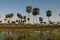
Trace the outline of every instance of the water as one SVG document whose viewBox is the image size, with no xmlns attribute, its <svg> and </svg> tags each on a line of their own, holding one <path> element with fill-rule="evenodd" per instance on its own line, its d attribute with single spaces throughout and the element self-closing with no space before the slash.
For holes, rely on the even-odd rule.
<svg viewBox="0 0 60 40">
<path fill-rule="evenodd" d="M 4 31 L 6 32 L 1 32 L 0 35 L 0 40 L 5 40 L 5 38 L 9 39 L 7 38 L 10 37 L 12 38 L 9 40 L 13 40 L 11 39 L 16 40 L 52 40 L 50 39 L 55 40 L 60 40 L 60 31 L 58 30 L 54 30 L 50 31 L 34 31 L 33 33 L 33 31 L 22 33 L 19 32 L 17 35 L 15 31 L 14 33 L 10 31 L 11 32 L 8 32 Z"/>
</svg>

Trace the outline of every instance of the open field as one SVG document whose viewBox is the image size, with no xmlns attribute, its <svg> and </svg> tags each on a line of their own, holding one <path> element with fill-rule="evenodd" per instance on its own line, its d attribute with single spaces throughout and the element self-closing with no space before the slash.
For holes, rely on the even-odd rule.
<svg viewBox="0 0 60 40">
<path fill-rule="evenodd" d="M 45 30 L 43 31 L 51 30 L 49 31 L 56 30 L 60 30 L 60 25 L 29 25 L 25 24 L 27 25 L 21 24 L 0 24 L 0 30 L 4 30 L 2 29 L 6 30 L 5 29 L 9 30 L 13 30 L 17 29 L 21 31 L 31 31 L 29 30 L 34 31 L 41 31 Z"/>
<path fill-rule="evenodd" d="M 59 32 L 60 28 L 60 25 L 55 25 L 57 26 L 53 25 L 44 25 L 46 26 L 42 25 L 30 25 L 18 24 L 0 24 L 0 32 L 3 31 L 7 30 L 15 32 L 17 30 L 19 32 L 23 32 L 36 31 L 47 31 L 58 30 Z"/>
</svg>

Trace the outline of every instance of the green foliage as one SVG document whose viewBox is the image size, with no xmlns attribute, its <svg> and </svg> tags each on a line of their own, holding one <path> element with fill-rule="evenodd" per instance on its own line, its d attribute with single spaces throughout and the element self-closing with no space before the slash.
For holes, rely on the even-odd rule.
<svg viewBox="0 0 60 40">
<path fill-rule="evenodd" d="M 22 19 L 23 18 L 21 14 L 17 13 L 17 17 Z"/>
<path fill-rule="evenodd" d="M 26 16 L 24 16 L 23 19 L 26 19 Z"/>
<path fill-rule="evenodd" d="M 41 17 L 39 17 L 39 21 L 43 21 L 43 18 Z"/>
<path fill-rule="evenodd" d="M 46 16 L 50 17 L 52 15 L 52 11 L 50 10 L 49 9 L 46 13 Z"/>
<path fill-rule="evenodd" d="M 8 18 L 12 18 L 13 17 L 13 13 L 9 13 L 11 14 L 6 14 L 6 16 L 4 17 Z"/>
<path fill-rule="evenodd" d="M 32 10 L 32 6 L 27 6 L 26 8 L 26 12 L 30 13 Z"/>
<path fill-rule="evenodd" d="M 30 19 L 31 18 L 27 18 L 28 22 Z"/>
<path fill-rule="evenodd" d="M 40 9 L 38 8 L 34 8 L 32 12 L 32 15 L 36 16 L 34 15 L 39 15 L 39 13 Z"/>
</svg>

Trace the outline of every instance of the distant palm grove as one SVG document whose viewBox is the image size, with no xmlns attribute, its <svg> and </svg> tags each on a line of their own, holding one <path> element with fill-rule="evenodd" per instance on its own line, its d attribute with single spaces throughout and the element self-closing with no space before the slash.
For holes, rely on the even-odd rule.
<svg viewBox="0 0 60 40">
<path fill-rule="evenodd" d="M 21 13 L 18 13 L 16 15 L 18 19 L 16 19 L 15 21 L 11 21 L 11 19 L 14 15 L 13 13 L 10 13 L 5 15 L 4 21 L 6 21 L 6 23 L 2 23 L 2 21 L 0 21 L 0 40 L 60 40 L 60 28 L 59 27 L 60 27 L 60 22 L 59 21 L 57 23 L 50 20 L 50 18 L 52 16 L 52 11 L 51 10 L 48 10 L 46 11 L 46 16 L 49 18 L 47 19 L 48 20 L 48 23 L 44 21 L 44 19 L 42 17 L 38 17 L 38 15 L 40 14 L 40 9 L 37 6 L 36 8 L 32 8 L 32 6 L 31 5 L 29 5 L 24 8 L 26 9 L 25 11 L 26 11 L 26 13 L 28 13 L 28 17 L 27 16 L 24 16 Z M 30 18 L 30 13 L 32 13 L 33 16 L 33 19 L 32 20 L 33 20 L 33 22 L 29 20 L 31 20 L 31 18 Z M 60 17 L 60 14 L 59 14 Z M 37 17 L 35 18 L 35 17 Z M 39 18 L 37 19 L 37 18 Z M 38 20 L 40 20 L 38 21 Z M 39 23 L 38 23 L 39 22 Z M 32 24 L 33 23 L 33 24 Z"/>
<path fill-rule="evenodd" d="M 12 24 L 10 23 L 17 24 L 15 23 L 20 24 L 24 24 L 28 23 L 29 24 L 33 23 L 34 24 L 38 24 L 38 20 L 39 20 L 40 24 L 58 24 L 56 25 L 60 24 L 60 22 L 54 23 L 56 22 L 52 22 L 50 19 L 50 16 L 52 16 L 52 11 L 51 10 L 47 10 L 46 13 L 47 18 L 48 16 L 48 23 L 42 20 L 44 19 L 42 17 L 38 17 L 40 18 L 38 19 L 37 18 L 40 13 L 40 9 L 38 7 L 34 8 L 33 9 L 31 5 L 27 5 L 29 6 L 26 6 L 25 10 L 26 9 L 25 11 L 28 13 L 28 17 L 21 15 L 23 14 L 17 13 L 16 17 L 17 15 L 18 19 L 14 21 L 10 21 L 11 19 L 14 15 L 15 14 L 11 13 L 5 15 L 5 19 L 3 19 L 7 22 L 5 23 Z M 30 15 L 31 11 L 33 16 L 35 16 L 33 18 L 33 22 L 29 21 L 31 20 Z M 0 21 L 1 24 L 3 22 L 1 21 Z M 60 17 L 60 14 L 59 15 Z M 36 19 L 35 17 L 36 16 Z"/>
</svg>

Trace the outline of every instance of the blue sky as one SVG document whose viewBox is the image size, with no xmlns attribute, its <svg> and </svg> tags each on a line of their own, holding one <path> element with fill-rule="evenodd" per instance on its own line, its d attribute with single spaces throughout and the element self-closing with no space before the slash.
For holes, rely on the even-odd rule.
<svg viewBox="0 0 60 40">
<path fill-rule="evenodd" d="M 60 0 L 0 0 L 0 13 L 2 20 L 6 14 L 10 13 L 14 13 L 14 16 L 12 20 L 14 19 L 15 21 L 17 18 L 16 14 L 19 13 L 23 14 L 21 15 L 26 15 L 27 17 L 27 14 L 25 10 L 25 8 L 29 3 L 32 7 L 33 8 L 37 7 L 40 8 L 40 12 L 39 16 L 45 18 L 47 21 L 46 16 L 46 12 L 47 10 L 51 10 L 52 12 L 51 20 L 55 18 L 56 18 L 60 17 L 58 15 L 60 12 Z M 31 17 L 33 16 L 31 15 L 30 15 Z M 31 14 L 32 14 L 32 13 L 31 12 Z M 32 19 L 33 19 L 33 18 L 32 17 Z"/>
</svg>

